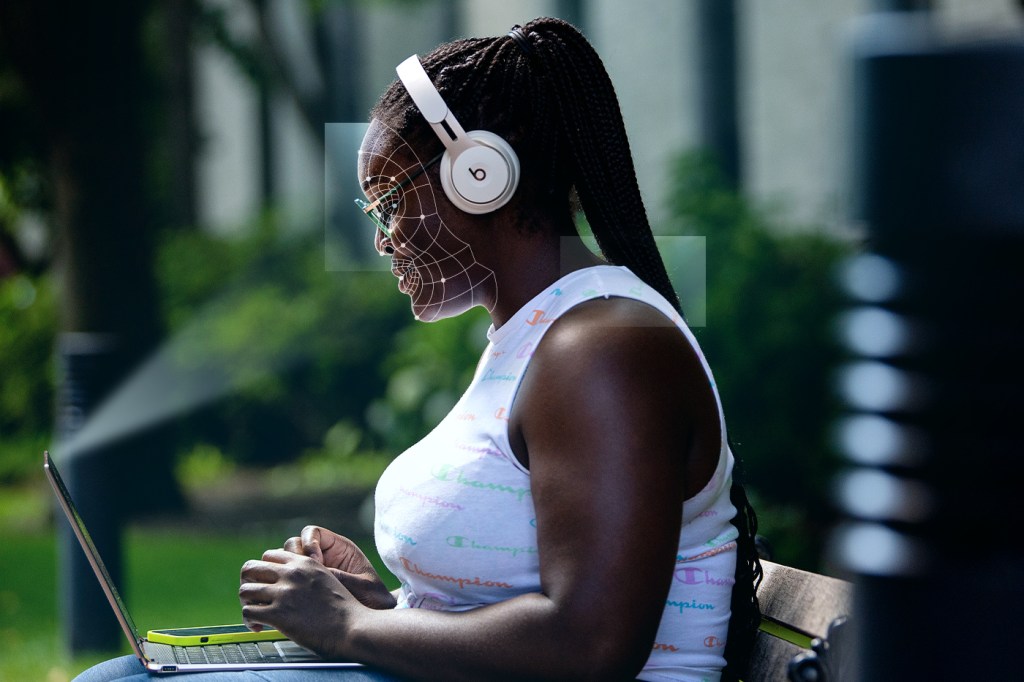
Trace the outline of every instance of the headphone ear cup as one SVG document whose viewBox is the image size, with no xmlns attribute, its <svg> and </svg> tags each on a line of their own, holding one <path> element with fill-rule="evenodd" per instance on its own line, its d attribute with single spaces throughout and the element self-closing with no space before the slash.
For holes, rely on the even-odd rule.
<svg viewBox="0 0 1024 682">
<path fill-rule="evenodd" d="M 440 165 L 441 183 L 446 195 L 455 206 L 469 214 L 484 214 L 492 212 L 505 205 L 512 197 L 518 185 L 520 173 L 519 160 L 511 146 L 501 137 L 488 131 L 478 130 L 467 133 L 468 137 L 476 143 L 453 158 L 446 151 Z"/>
</svg>

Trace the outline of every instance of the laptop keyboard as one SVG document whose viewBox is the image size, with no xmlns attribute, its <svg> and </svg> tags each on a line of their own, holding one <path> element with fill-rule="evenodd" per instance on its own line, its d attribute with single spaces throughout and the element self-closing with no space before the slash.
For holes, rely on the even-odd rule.
<svg viewBox="0 0 1024 682">
<path fill-rule="evenodd" d="M 278 663 L 284 660 L 280 655 L 273 642 L 248 642 L 235 644 L 211 645 L 183 647 L 177 646 L 173 648 L 175 658 L 177 663 L 201 664 L 206 663 Z"/>
</svg>

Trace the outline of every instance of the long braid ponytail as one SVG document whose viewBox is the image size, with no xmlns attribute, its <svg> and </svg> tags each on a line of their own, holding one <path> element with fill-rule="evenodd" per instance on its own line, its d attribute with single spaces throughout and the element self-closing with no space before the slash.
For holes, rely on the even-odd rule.
<svg viewBox="0 0 1024 682">
<path fill-rule="evenodd" d="M 572 25 L 558 19 L 541 17 L 519 28 L 522 41 L 509 36 L 467 39 L 444 44 L 423 58 L 422 65 L 465 130 L 485 128 L 505 138 L 516 150 L 521 162 L 523 183 L 528 183 L 542 209 L 570 218 L 570 195 L 574 189 L 603 255 L 612 264 L 626 266 L 682 313 L 679 300 L 655 243 L 638 186 L 628 140 L 614 88 L 599 56 L 588 42 Z M 737 513 L 732 522 L 738 528 L 736 580 L 733 590 L 723 681 L 735 681 L 744 674 L 761 616 L 756 591 L 762 572 L 754 540 L 758 521 L 742 486 L 734 480 L 730 496 Z M 429 158 L 440 151 L 441 144 L 425 124 L 404 88 L 396 82 L 387 90 L 371 112 Z"/>
<path fill-rule="evenodd" d="M 583 36 L 571 26 L 558 20 L 542 19 L 525 26 L 523 30 L 532 34 L 532 44 L 548 63 L 543 75 L 550 79 L 563 130 L 571 148 L 575 185 L 582 206 L 603 254 L 610 262 L 628 267 L 681 311 L 678 298 L 656 246 L 639 190 L 628 141 L 614 88 L 600 58 Z M 735 582 L 731 602 L 732 613 L 725 653 L 727 664 L 722 677 L 727 682 L 739 679 L 745 675 L 761 616 L 757 592 L 763 573 L 756 547 L 757 517 L 742 485 L 734 479 L 729 496 L 737 512 L 732 522 L 738 531 Z"/>
<path fill-rule="evenodd" d="M 586 39 L 571 25 L 555 19 L 541 19 L 526 25 L 523 30 L 529 35 L 536 50 L 556 106 L 554 113 L 560 118 L 570 153 L 570 170 L 583 209 L 600 248 L 608 262 L 627 266 L 678 309 L 679 301 L 657 250 L 637 182 L 629 144 L 614 88 L 600 58 Z"/>
</svg>

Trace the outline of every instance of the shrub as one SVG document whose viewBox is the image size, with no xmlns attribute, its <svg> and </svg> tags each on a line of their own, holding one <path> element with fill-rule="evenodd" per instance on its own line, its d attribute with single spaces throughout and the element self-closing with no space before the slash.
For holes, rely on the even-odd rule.
<svg viewBox="0 0 1024 682">
<path fill-rule="evenodd" d="M 836 264 L 851 248 L 849 244 L 816 230 L 795 230 L 726 186 L 707 156 L 688 153 L 677 162 L 672 210 L 675 231 L 707 237 L 707 327 L 695 331 L 714 371 L 723 402 L 735 454 L 740 461 L 742 476 L 761 505 L 764 531 L 788 564 L 816 568 L 833 513 L 828 491 L 838 463 L 830 451 L 829 434 L 839 406 L 829 380 L 842 355 L 832 336 L 833 321 L 844 303 L 832 280 Z"/>
<path fill-rule="evenodd" d="M 395 290 L 390 273 L 329 272 L 325 269 L 321 235 L 314 234 L 284 237 L 272 228 L 263 227 L 242 238 L 226 239 L 195 232 L 167 234 L 159 253 L 158 274 L 170 332 L 169 345 L 178 344 L 177 355 L 221 375 L 216 379 L 224 384 L 216 402 L 183 421 L 182 436 L 188 443 L 205 442 L 222 450 L 228 458 L 243 462 L 267 464 L 293 459 L 324 442 L 324 434 L 339 421 L 353 424 L 360 432 L 366 431 L 365 406 L 384 392 L 385 382 L 379 369 L 397 331 L 411 318 L 406 300 Z"/>
<path fill-rule="evenodd" d="M 54 366 L 52 355 L 57 331 L 57 311 L 50 278 L 20 274 L 0 281 L 0 484 L 20 480 L 39 466 L 41 452 L 49 443 L 54 413 Z"/>
</svg>

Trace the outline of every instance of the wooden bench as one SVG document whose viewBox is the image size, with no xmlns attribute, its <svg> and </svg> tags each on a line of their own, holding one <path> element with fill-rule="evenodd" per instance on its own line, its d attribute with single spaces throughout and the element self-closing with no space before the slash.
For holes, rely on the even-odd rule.
<svg viewBox="0 0 1024 682">
<path fill-rule="evenodd" d="M 762 613 L 762 623 L 753 649 L 750 668 L 743 682 L 842 682 L 853 679 L 850 669 L 854 652 L 851 644 L 852 630 L 846 623 L 852 609 L 852 584 L 846 581 L 762 560 L 764 577 L 758 592 Z"/>
</svg>

